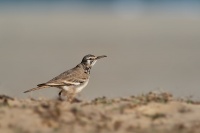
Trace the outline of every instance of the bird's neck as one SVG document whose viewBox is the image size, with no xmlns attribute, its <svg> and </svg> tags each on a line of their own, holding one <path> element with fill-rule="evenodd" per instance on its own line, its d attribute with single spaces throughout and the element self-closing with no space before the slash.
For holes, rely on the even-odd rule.
<svg viewBox="0 0 200 133">
<path fill-rule="evenodd" d="M 90 74 L 91 66 L 87 64 L 81 63 L 82 68 L 83 68 L 85 73 Z"/>
<path fill-rule="evenodd" d="M 85 71 L 85 73 L 90 74 L 91 67 L 88 67 L 84 69 Z"/>
</svg>

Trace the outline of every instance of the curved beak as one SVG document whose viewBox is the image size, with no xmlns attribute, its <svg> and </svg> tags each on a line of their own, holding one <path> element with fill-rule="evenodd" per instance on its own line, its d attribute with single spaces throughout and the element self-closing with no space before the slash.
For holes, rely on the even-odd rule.
<svg viewBox="0 0 200 133">
<path fill-rule="evenodd" d="M 96 60 L 97 59 L 100 59 L 108 56 L 104 55 L 101 55 L 103 56 L 97 56 Z"/>
</svg>

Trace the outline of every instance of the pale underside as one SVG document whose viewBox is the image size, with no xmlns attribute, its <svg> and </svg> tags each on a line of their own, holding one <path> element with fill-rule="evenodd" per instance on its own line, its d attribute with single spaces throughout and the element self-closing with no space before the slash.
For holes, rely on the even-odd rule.
<svg viewBox="0 0 200 133">
<path fill-rule="evenodd" d="M 89 78 L 87 81 L 78 85 L 70 86 L 65 86 L 59 87 L 62 89 L 66 91 L 69 91 L 74 90 L 75 93 L 78 93 L 82 91 L 87 85 L 89 81 Z"/>
</svg>

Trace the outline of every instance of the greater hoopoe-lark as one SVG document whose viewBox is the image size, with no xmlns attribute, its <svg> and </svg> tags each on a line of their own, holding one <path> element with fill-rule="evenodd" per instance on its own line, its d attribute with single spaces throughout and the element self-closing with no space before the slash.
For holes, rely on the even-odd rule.
<svg viewBox="0 0 200 133">
<path fill-rule="evenodd" d="M 90 73 L 91 68 L 93 67 L 97 60 L 108 56 L 103 55 L 101 56 L 96 56 L 89 54 L 85 56 L 84 56 L 80 64 L 79 64 L 75 67 L 62 73 L 56 77 L 45 83 L 39 84 L 37 85 L 38 87 L 30 89 L 24 92 L 25 93 L 41 89 L 45 88 L 54 87 L 61 89 L 61 90 L 59 93 L 59 97 L 60 99 L 62 95 L 67 96 L 67 100 L 71 102 L 74 98 L 76 94 L 80 92 L 82 89 L 86 87 L 89 81 Z"/>
</svg>

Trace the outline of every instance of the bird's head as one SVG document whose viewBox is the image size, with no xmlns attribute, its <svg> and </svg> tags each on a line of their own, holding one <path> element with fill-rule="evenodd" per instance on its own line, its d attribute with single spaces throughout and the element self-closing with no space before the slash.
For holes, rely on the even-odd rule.
<svg viewBox="0 0 200 133">
<path fill-rule="evenodd" d="M 95 64 L 97 60 L 108 56 L 104 55 L 100 56 L 96 56 L 89 54 L 85 56 L 84 56 L 81 63 L 83 63 L 86 67 L 91 68 L 93 65 L 94 67 L 94 63 Z"/>
</svg>

